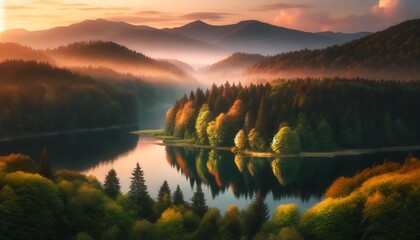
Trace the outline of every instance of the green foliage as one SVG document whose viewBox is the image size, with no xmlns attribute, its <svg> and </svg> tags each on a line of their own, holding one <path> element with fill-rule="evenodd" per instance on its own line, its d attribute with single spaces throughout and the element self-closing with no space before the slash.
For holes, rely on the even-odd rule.
<svg viewBox="0 0 420 240">
<path fill-rule="evenodd" d="M 204 194 L 201 188 L 201 185 L 197 185 L 197 187 L 196 191 L 193 196 L 191 200 L 191 207 L 194 213 L 198 215 L 199 217 L 203 217 L 206 212 L 207 212 L 208 208 L 208 206 L 207 206 Z"/>
<path fill-rule="evenodd" d="M 9 173 L 19 171 L 30 173 L 36 173 L 39 171 L 37 166 L 30 157 L 25 155 L 19 154 L 10 154 L 12 155 L 4 156 L 0 156 L 0 172 Z"/>
<path fill-rule="evenodd" d="M 249 144 L 251 150 L 261 152 L 263 152 L 267 150 L 267 145 L 265 140 L 263 136 L 254 128 L 249 132 L 248 136 L 248 140 Z"/>
<path fill-rule="evenodd" d="M 219 230 L 219 226 L 221 218 L 219 210 L 215 208 L 211 208 L 204 216 L 201 220 L 196 230 L 193 235 L 192 239 L 203 240 L 209 240 L 213 239 L 215 240 L 220 239 Z"/>
<path fill-rule="evenodd" d="M 203 104 L 199 112 L 196 122 L 195 127 L 197 139 L 198 144 L 208 144 L 209 142 L 207 133 L 207 129 L 209 124 L 209 122 L 213 120 L 212 115 L 207 104 Z"/>
<path fill-rule="evenodd" d="M 334 148 L 334 144 L 333 135 L 331 128 L 327 121 L 324 119 L 322 119 L 319 123 L 317 127 L 316 133 L 318 141 L 319 149 L 321 151 L 328 151 L 333 149 Z"/>
<path fill-rule="evenodd" d="M 221 234 L 221 239 L 226 240 L 231 240 L 240 239 L 243 233 L 242 224 L 243 226 L 242 219 L 242 215 L 241 217 L 238 209 L 237 206 L 229 206 L 225 213 L 225 214 L 222 219 L 220 232 Z"/>
<path fill-rule="evenodd" d="M 236 135 L 234 141 L 234 143 L 237 149 L 240 150 L 245 150 L 247 148 L 248 144 L 248 140 L 244 130 L 241 129 Z"/>
<path fill-rule="evenodd" d="M 104 187 L 104 191 L 107 195 L 113 199 L 116 199 L 119 194 L 121 194 L 121 188 L 119 179 L 115 170 L 114 169 L 110 169 L 105 177 Z"/>
<path fill-rule="evenodd" d="M 274 137 L 272 142 L 271 147 L 274 152 L 283 154 L 292 153 L 299 153 L 300 151 L 300 143 L 299 139 L 298 134 L 289 127 L 282 127 Z"/>
<path fill-rule="evenodd" d="M 183 239 L 185 234 L 185 230 L 183 224 L 183 220 L 182 216 L 180 212 L 172 208 L 169 208 L 163 212 L 161 218 L 156 222 L 155 227 L 155 234 L 158 240 L 159 239 L 163 239 L 174 240 Z"/>
<path fill-rule="evenodd" d="M 55 231 L 54 227 L 58 217 L 61 213 L 63 209 L 63 203 L 59 196 L 56 186 L 49 180 L 37 175 L 21 172 L 16 172 L 4 175 L 0 175 L 0 186 L 1 190 L 0 195 L 0 212 L 5 213 L 0 215 L 0 229 L 2 229 L 0 236 L 10 239 L 44 239 L 50 236 L 53 236 Z"/>
<path fill-rule="evenodd" d="M 246 234 L 248 238 L 251 238 L 256 235 L 262 226 L 264 222 L 268 220 L 268 206 L 264 201 L 264 199 L 261 193 L 257 193 L 253 202 L 249 205 L 246 213 L 245 226 Z"/>
<path fill-rule="evenodd" d="M 131 181 L 129 189 L 128 195 L 136 208 L 138 216 L 146 218 L 152 218 L 152 200 L 148 193 L 146 183 L 145 185 L 144 173 L 139 164 L 140 163 L 136 163 L 136 166 L 132 172 Z"/>
<path fill-rule="evenodd" d="M 54 178 L 53 177 L 53 173 L 51 169 L 48 153 L 46 148 L 45 145 L 41 153 L 40 164 L 40 174 L 44 177 L 50 179 Z"/>
<path fill-rule="evenodd" d="M 82 232 L 78 233 L 75 237 L 74 240 L 93 240 L 93 238 L 89 236 L 90 235 L 84 232 Z"/>
<path fill-rule="evenodd" d="M 175 191 L 173 194 L 172 203 L 175 205 L 183 205 L 185 202 L 183 193 L 178 184 Z"/>
<path fill-rule="evenodd" d="M 155 236 L 154 227 L 152 223 L 146 220 L 137 220 L 133 225 L 130 232 L 129 238 L 130 240 L 147 239 L 155 239 Z"/>
</svg>

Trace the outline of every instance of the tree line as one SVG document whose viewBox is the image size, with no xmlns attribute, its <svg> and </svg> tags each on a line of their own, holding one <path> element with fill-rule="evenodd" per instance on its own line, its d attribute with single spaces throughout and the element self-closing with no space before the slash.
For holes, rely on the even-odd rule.
<svg viewBox="0 0 420 240">
<path fill-rule="evenodd" d="M 155 200 L 149 195 L 141 166 L 137 163 L 132 172 L 130 187 L 128 193 L 122 193 L 117 174 L 112 168 L 108 173 L 103 184 L 93 177 L 67 170 L 50 171 L 47 149 L 43 149 L 41 156 L 41 163 L 39 167 L 29 157 L 19 154 L 0 157 L 0 237 L 7 239 L 189 239 L 336 239 L 377 239 L 419 239 L 419 180 L 420 161 L 410 155 L 403 164 L 389 162 L 366 169 L 352 177 L 340 177 L 326 191 L 327 198 L 305 212 L 300 212 L 296 204 L 280 205 L 270 218 L 267 205 L 262 195 L 257 193 L 253 201 L 246 209 L 241 210 L 231 205 L 222 216 L 219 209 L 208 207 L 201 186 L 197 185 L 196 190 L 190 202 L 186 201 L 179 187 L 172 193 L 166 180 L 162 185 Z"/>
<path fill-rule="evenodd" d="M 419 142 L 420 130 L 418 123 L 420 119 L 420 82 L 376 81 L 361 79 L 323 78 L 314 79 L 279 80 L 270 84 L 261 84 L 245 86 L 226 83 L 219 86 L 214 85 L 205 91 L 200 88 L 181 98 L 167 111 L 165 129 L 165 134 L 183 138 L 192 139 L 199 144 L 209 144 L 213 146 L 235 146 L 239 149 L 249 149 L 255 151 L 271 151 L 285 153 L 293 153 L 303 151 L 328 151 L 340 148 L 366 148 L 413 144 Z"/>
</svg>

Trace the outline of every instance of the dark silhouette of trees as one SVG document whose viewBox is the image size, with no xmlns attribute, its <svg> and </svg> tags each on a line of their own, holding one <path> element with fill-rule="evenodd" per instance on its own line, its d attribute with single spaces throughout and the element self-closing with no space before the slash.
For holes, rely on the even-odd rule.
<svg viewBox="0 0 420 240">
<path fill-rule="evenodd" d="M 152 211 L 152 202 L 148 192 L 144 177 L 144 173 L 139 164 L 140 163 L 136 163 L 136 167 L 134 169 L 132 173 L 131 179 L 131 183 L 129 189 L 128 195 L 131 200 L 136 208 L 138 216 L 142 217 L 147 218 L 151 217 Z"/>
<path fill-rule="evenodd" d="M 269 217 L 268 206 L 264 201 L 264 198 L 260 192 L 258 192 L 255 196 L 255 197 L 252 203 L 248 206 L 245 225 L 246 225 L 246 234 L 249 239 L 252 239 L 260 229 L 264 222 L 268 220 Z"/>
<path fill-rule="evenodd" d="M 203 217 L 206 212 L 208 211 L 208 207 L 206 203 L 205 196 L 201 188 L 201 185 L 197 185 L 196 191 L 193 196 L 191 200 L 191 207 L 194 213 L 201 217 Z"/>
<path fill-rule="evenodd" d="M 116 199 L 119 194 L 120 196 L 121 192 L 121 188 L 119 179 L 115 170 L 111 168 L 105 177 L 104 187 L 104 191 L 107 195 L 113 199 Z"/>
<path fill-rule="evenodd" d="M 172 201 L 173 205 L 183 205 L 185 202 L 183 193 L 178 184 L 175 191 L 173 194 L 173 196 Z"/>
<path fill-rule="evenodd" d="M 165 210 L 170 207 L 172 203 L 171 198 L 171 191 L 169 187 L 168 182 L 165 180 L 160 188 L 158 193 L 156 207 L 159 214 L 160 214 Z"/>
<path fill-rule="evenodd" d="M 47 150 L 45 146 L 44 147 L 41 153 L 40 162 L 40 172 L 42 176 L 46 178 L 51 179 L 53 178 L 53 172 L 52 172 L 49 158 Z"/>
</svg>

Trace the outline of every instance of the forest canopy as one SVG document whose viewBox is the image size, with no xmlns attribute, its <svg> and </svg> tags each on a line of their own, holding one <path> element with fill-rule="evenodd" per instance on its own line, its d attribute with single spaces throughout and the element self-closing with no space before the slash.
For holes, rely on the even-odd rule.
<svg viewBox="0 0 420 240">
<path fill-rule="evenodd" d="M 166 134 L 182 138 L 194 139 L 198 144 L 209 144 L 213 146 L 233 146 L 236 141 L 238 149 L 247 148 L 256 151 L 279 151 L 279 149 L 292 149 L 288 152 L 310 151 L 328 151 L 340 148 L 367 148 L 414 144 L 419 142 L 420 130 L 418 123 L 420 119 L 420 82 L 378 81 L 362 79 L 321 78 L 317 79 L 280 80 L 269 84 L 262 84 L 245 86 L 226 83 L 219 86 L 214 85 L 206 91 L 199 89 L 179 99 L 167 112 L 165 130 Z M 283 139 L 286 132 L 293 140 L 274 142 Z M 290 127 L 285 131 L 279 131 L 284 127 Z"/>
</svg>

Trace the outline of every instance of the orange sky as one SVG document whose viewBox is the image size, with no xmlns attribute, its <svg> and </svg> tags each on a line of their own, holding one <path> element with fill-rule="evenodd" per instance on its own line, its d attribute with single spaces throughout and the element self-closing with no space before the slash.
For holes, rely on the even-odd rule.
<svg viewBox="0 0 420 240">
<path fill-rule="evenodd" d="M 147 25 L 161 28 L 179 26 L 195 20 L 201 20 L 213 24 L 225 24 L 252 19 L 258 20 L 281 26 L 309 31 L 323 31 L 328 30 L 349 32 L 360 31 L 375 31 L 407 19 L 420 17 L 420 1 L 416 0 L 292 0 L 285 1 L 277 0 L 214 0 L 210 1 L 205 0 L 99 0 L 0 0 L 0 30 L 20 28 L 31 30 L 44 29 L 59 26 L 67 25 L 89 19 L 102 18 L 115 21 L 123 21 L 138 25 Z M 5 16 L 1 16 L 4 10 Z"/>
</svg>

